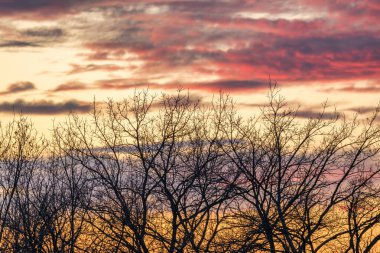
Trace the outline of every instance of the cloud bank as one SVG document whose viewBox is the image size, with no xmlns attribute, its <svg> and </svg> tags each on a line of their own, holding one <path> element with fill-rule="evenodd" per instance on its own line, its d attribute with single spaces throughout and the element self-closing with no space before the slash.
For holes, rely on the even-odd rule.
<svg viewBox="0 0 380 253">
<path fill-rule="evenodd" d="M 16 49 L 20 51 L 32 48 L 36 51 L 64 44 L 68 51 L 72 45 L 81 51 L 80 62 L 71 61 L 63 75 L 68 76 L 75 75 L 75 80 L 82 80 L 81 75 L 97 76 L 97 80 L 87 84 L 77 81 L 57 83 L 48 88 L 50 92 L 67 95 L 67 91 L 95 90 L 118 90 L 148 87 L 159 89 L 175 89 L 179 87 L 208 92 L 223 90 L 231 92 L 243 92 L 261 90 L 267 87 L 268 76 L 282 84 L 303 86 L 317 81 L 322 87 L 325 83 L 338 82 L 346 84 L 332 88 L 326 87 L 325 91 L 371 93 L 380 91 L 378 87 L 361 87 L 347 84 L 361 80 L 375 81 L 380 79 L 380 4 L 378 0 L 343 1 L 323 0 L 261 0 L 255 1 L 241 0 L 219 1 L 210 0 L 168 1 L 147 0 L 135 1 L 112 0 L 108 1 L 68 1 L 38 0 L 34 1 L 0 1 L 1 24 L 0 31 L 4 36 L 0 40 L 0 50 Z M 35 22 L 35 26 L 25 28 L 20 22 Z M 123 71 L 128 72 L 130 76 L 122 76 Z"/>
<path fill-rule="evenodd" d="M 44 100 L 30 101 L 26 101 L 21 99 L 13 102 L 4 102 L 0 103 L 0 113 L 19 113 L 28 114 L 45 115 L 66 114 L 70 112 L 85 113 L 90 111 L 92 107 L 91 103 L 82 102 L 73 100 L 62 102 L 56 102 Z"/>
</svg>

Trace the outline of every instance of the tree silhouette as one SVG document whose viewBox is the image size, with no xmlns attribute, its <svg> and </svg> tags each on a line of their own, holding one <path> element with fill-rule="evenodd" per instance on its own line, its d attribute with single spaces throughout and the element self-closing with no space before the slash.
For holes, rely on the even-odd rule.
<svg viewBox="0 0 380 253">
<path fill-rule="evenodd" d="M 3 252 L 290 252 L 374 252 L 380 238 L 379 181 L 380 169 L 379 165 L 380 129 L 376 120 L 378 110 L 369 118 L 363 121 L 336 113 L 328 115 L 324 106 L 319 115 L 306 119 L 297 117 L 303 112 L 290 108 L 274 85 L 268 92 L 269 102 L 253 117 L 242 116 L 230 96 L 222 94 L 210 104 L 203 104 L 181 91 L 174 95 L 152 96 L 148 91 L 136 92 L 133 96 L 120 102 L 94 103 L 93 112 L 85 117 L 73 114 L 69 115 L 66 122 L 55 125 L 51 138 L 39 135 L 28 120 L 22 117 L 1 128 L 0 135 L 0 247 Z"/>
</svg>

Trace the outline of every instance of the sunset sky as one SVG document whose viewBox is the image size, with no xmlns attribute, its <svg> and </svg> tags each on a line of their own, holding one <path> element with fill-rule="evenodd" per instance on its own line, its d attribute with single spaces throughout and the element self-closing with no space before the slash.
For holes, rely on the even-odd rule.
<svg viewBox="0 0 380 253">
<path fill-rule="evenodd" d="M 191 95 L 204 102 L 221 90 L 231 93 L 239 105 L 247 111 L 258 107 L 265 99 L 269 76 L 278 82 L 283 94 L 292 103 L 301 103 L 301 117 L 312 116 L 320 109 L 320 104 L 326 100 L 340 111 L 350 113 L 359 112 L 364 115 L 372 110 L 380 100 L 380 0 L 292 0 L 182 0 L 165 1 L 155 0 L 0 0 L 0 113 L 2 121 L 12 117 L 15 111 L 21 110 L 33 119 L 39 127 L 46 127 L 54 118 L 59 119 L 72 110 L 81 113 L 89 112 L 93 100 L 101 101 L 111 98 L 117 100 L 127 96 L 136 89 L 149 87 L 152 92 L 174 92 L 180 87 L 191 90 Z"/>
</svg>

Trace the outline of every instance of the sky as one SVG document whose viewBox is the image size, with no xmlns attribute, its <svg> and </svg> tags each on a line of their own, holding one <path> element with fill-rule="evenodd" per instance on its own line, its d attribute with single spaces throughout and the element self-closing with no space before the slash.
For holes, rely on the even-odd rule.
<svg viewBox="0 0 380 253">
<path fill-rule="evenodd" d="M 265 102 L 269 78 L 277 83 L 290 104 L 301 104 L 300 118 L 316 115 L 325 101 L 342 112 L 368 114 L 380 103 L 380 0 L 374 0 L 138 0 L 0 0 L 0 118 L 5 120 L 13 117 L 15 111 L 21 111 L 32 118 L 40 128 L 45 128 L 55 119 L 61 119 L 71 111 L 86 115 L 91 109 L 93 100 L 103 101 L 109 98 L 119 100 L 133 93 L 135 89 L 148 89 L 155 93 L 174 92 L 180 88 L 190 91 L 191 95 L 203 102 L 209 100 L 220 91 L 228 92 L 246 112 L 256 109 Z"/>
</svg>

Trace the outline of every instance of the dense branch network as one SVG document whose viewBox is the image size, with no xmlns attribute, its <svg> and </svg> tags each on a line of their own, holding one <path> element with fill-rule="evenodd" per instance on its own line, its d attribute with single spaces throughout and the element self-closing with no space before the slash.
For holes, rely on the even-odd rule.
<svg viewBox="0 0 380 253">
<path fill-rule="evenodd" d="M 223 94 L 210 105 L 202 105 L 191 100 L 189 95 L 181 92 L 175 95 L 152 96 L 146 90 L 120 102 L 109 101 L 104 105 L 95 105 L 89 118 L 71 114 L 65 123 L 55 126 L 51 138 L 41 136 L 27 119 L 21 117 L 0 129 L 0 246 L 2 252 L 244 252 L 290 252 L 294 253 L 313 252 L 374 252 L 380 240 L 379 180 L 380 170 L 378 159 L 380 145 L 380 128 L 376 122 L 377 111 L 367 120 L 348 119 L 341 115 L 327 119 L 322 111 L 318 117 L 302 120 L 297 119 L 297 111 L 288 107 L 285 100 L 275 88 L 270 88 L 268 102 L 254 118 L 241 117 L 231 98 Z"/>
</svg>

